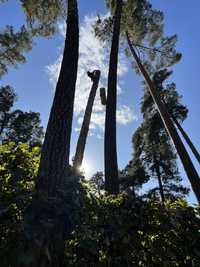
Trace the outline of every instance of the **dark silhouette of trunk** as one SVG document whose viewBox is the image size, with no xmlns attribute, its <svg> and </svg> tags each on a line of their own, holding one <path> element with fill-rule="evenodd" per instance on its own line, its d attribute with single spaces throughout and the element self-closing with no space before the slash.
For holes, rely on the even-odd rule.
<svg viewBox="0 0 200 267">
<path fill-rule="evenodd" d="M 104 88 L 100 88 L 100 94 L 101 104 L 105 106 L 106 106 L 107 99 L 106 98 L 106 89 Z"/>
<path fill-rule="evenodd" d="M 80 168 L 82 164 L 82 160 L 83 160 L 86 142 L 88 134 L 89 128 L 92 112 L 94 102 L 96 94 L 98 87 L 100 76 L 100 71 L 98 70 L 93 71 L 95 72 L 89 73 L 88 71 L 88 76 L 90 77 L 93 83 L 92 86 L 89 96 L 86 108 L 82 125 L 79 137 L 77 144 L 74 160 L 73 165 L 76 170 Z"/>
<path fill-rule="evenodd" d="M 154 157 L 154 161 L 156 174 L 158 181 L 159 188 L 161 200 L 163 204 L 165 201 L 164 191 L 162 181 L 160 170 L 160 168 L 158 164 L 158 162 Z"/>
<path fill-rule="evenodd" d="M 2 134 L 6 125 L 7 119 L 7 115 L 8 114 L 4 113 L 4 117 L 2 123 L 1 122 L 0 133 L 0 138 Z"/>
<path fill-rule="evenodd" d="M 175 124 L 179 130 L 183 137 L 193 153 L 200 165 L 200 155 L 196 148 L 192 142 L 190 138 L 183 128 L 182 127 L 178 121 L 173 115 L 172 118 Z"/>
<path fill-rule="evenodd" d="M 19 266 L 34 267 L 64 267 L 64 262 L 65 241 L 73 229 L 72 221 L 74 206 L 73 198 L 71 196 L 75 191 L 70 186 L 70 179 L 63 179 L 68 174 L 67 170 L 69 166 L 70 141 L 72 125 L 74 98 L 77 74 L 79 39 L 79 29 L 77 0 L 68 0 L 67 30 L 66 35 L 63 58 L 52 107 L 41 154 L 41 158 L 38 175 L 38 180 L 36 186 L 36 194 L 33 198 L 30 205 L 26 209 L 24 217 L 24 246 L 25 248 L 24 255 L 30 255 L 30 260 Z M 66 187 L 69 185 L 70 191 L 68 192 Z"/>
<path fill-rule="evenodd" d="M 197 199 L 199 203 L 200 201 L 200 179 L 198 174 L 194 166 L 184 145 L 170 117 L 170 115 L 162 102 L 158 96 L 155 84 L 153 82 L 147 72 L 136 53 L 134 48 L 129 37 L 128 31 L 126 34 L 129 47 L 132 54 L 136 62 L 148 85 L 149 90 L 154 102 L 157 106 L 159 112 L 166 129 L 174 144 L 178 154 L 180 158 L 187 175 Z"/>
<path fill-rule="evenodd" d="M 77 75 L 79 40 L 79 32 L 78 17 L 77 0 L 68 0 L 68 4 L 67 27 L 63 58 L 60 72 L 57 84 L 53 103 L 49 119 L 44 141 L 42 148 L 40 165 L 38 175 L 37 190 L 43 194 L 45 193 L 49 196 L 55 195 L 56 190 L 62 181 L 67 168 L 69 165 L 70 143 L 72 125 L 75 88 Z"/>
<path fill-rule="evenodd" d="M 118 169 L 117 156 L 116 131 L 116 116 L 117 94 L 117 77 L 118 59 L 119 43 L 120 31 L 120 27 L 122 8 L 122 0 L 118 0 L 116 3 L 116 8 L 114 18 L 114 25 L 112 42 L 110 55 L 109 72 L 108 76 L 107 101 L 106 110 L 105 129 L 104 144 L 105 176 L 105 187 L 106 191 L 110 194 L 115 194 L 119 193 Z"/>
<path fill-rule="evenodd" d="M 194 144 L 192 142 L 190 138 L 183 128 L 178 121 L 174 115 L 168 111 L 171 117 L 178 129 L 182 135 L 184 139 L 190 148 L 196 158 L 200 165 L 200 155 Z M 167 109 L 167 104 L 163 98 L 163 102 L 165 105 Z"/>
</svg>

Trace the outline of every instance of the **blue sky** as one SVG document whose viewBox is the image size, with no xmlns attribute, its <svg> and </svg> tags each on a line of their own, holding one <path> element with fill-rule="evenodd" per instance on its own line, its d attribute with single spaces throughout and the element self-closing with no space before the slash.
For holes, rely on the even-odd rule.
<svg viewBox="0 0 200 267">
<path fill-rule="evenodd" d="M 187 119 L 184 123 L 184 127 L 192 138 L 197 147 L 200 148 L 199 120 L 200 112 L 200 107 L 199 100 L 200 96 L 199 81 L 199 62 L 200 58 L 199 47 L 200 38 L 198 34 L 200 22 L 199 12 L 200 8 L 200 2 L 196 0 L 186 1 L 172 1 L 152 0 L 151 3 L 157 8 L 165 12 L 165 32 L 169 35 L 176 33 L 178 34 L 178 43 L 177 48 L 183 55 L 182 61 L 173 68 L 174 73 L 171 79 L 176 82 L 178 91 L 183 97 L 183 102 L 189 109 L 189 115 Z M 55 66 L 56 63 L 62 51 L 63 39 L 62 35 L 58 34 L 50 39 L 38 38 L 35 42 L 33 50 L 27 54 L 27 63 L 18 67 L 18 69 L 10 69 L 8 74 L 0 81 L 0 85 L 10 84 L 16 91 L 18 95 L 17 107 L 26 110 L 31 110 L 41 112 L 42 124 L 45 126 L 47 122 L 50 108 L 53 99 L 54 89 L 47 70 L 47 66 Z M 118 159 L 120 168 L 124 167 L 131 158 L 132 149 L 131 144 L 131 138 L 134 131 L 140 123 L 140 109 L 139 105 L 142 94 L 141 78 L 135 75 L 132 70 L 123 71 L 120 80 L 120 85 L 122 92 L 119 96 L 118 103 L 119 107 L 122 107 L 121 121 L 118 125 Z M 93 172 L 103 168 L 103 139 L 98 137 L 97 134 L 103 137 L 102 132 L 97 126 L 92 135 L 88 140 L 85 157 Z M 12 0 L 0 5 L 0 30 L 7 24 L 12 24 L 16 29 L 24 23 L 24 17 L 22 12 L 16 1 Z M 105 13 L 104 1 L 79 0 L 79 10 L 81 23 L 84 23 L 84 16 L 94 16 L 98 13 Z M 73 156 L 78 134 L 75 130 L 73 131 L 71 153 Z M 125 66 L 130 69 L 130 63 L 122 58 L 122 70 Z M 181 172 L 184 178 L 185 182 L 187 182 L 185 175 L 180 163 L 179 162 Z M 76 119 L 74 122 L 74 129 L 78 127 L 78 123 Z M 76 118 L 80 120 L 81 114 L 80 109 L 79 112 Z M 198 165 L 193 157 L 198 172 L 200 170 Z M 191 193 L 190 199 L 193 203 L 194 198 Z M 126 124 L 127 112 L 130 116 Z M 94 119 L 102 120 L 102 116 Z M 84 47 L 83 42 L 79 45 Z M 89 85 L 88 80 L 85 86 Z M 89 66 L 84 66 L 85 70 Z"/>
</svg>

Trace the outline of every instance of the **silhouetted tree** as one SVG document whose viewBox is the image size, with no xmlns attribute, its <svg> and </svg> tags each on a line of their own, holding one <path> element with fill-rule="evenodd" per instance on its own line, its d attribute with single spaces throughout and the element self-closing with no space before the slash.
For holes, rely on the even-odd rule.
<svg viewBox="0 0 200 267">
<path fill-rule="evenodd" d="M 14 103 L 16 99 L 16 95 L 13 89 L 9 86 L 4 86 L 0 87 L 0 139 L 2 143 L 3 136 L 3 132 L 8 123 L 10 117 L 10 113 Z"/>
<path fill-rule="evenodd" d="M 42 192 L 50 196 L 53 196 L 66 175 L 69 164 L 70 142 L 71 136 L 73 113 L 76 80 L 77 78 L 78 57 L 79 43 L 79 36 L 78 13 L 77 2 L 74 0 L 69 0 L 68 5 L 67 26 L 65 44 L 61 68 L 56 88 L 55 95 L 49 119 L 41 154 L 41 158 L 38 175 L 37 189 Z"/>
<path fill-rule="evenodd" d="M 165 197 L 170 198 L 182 197 L 189 191 L 181 185 L 180 186 L 181 179 L 178 172 L 176 161 L 176 155 L 170 139 L 160 116 L 157 110 L 151 95 L 148 90 L 147 85 L 144 84 L 145 86 L 144 96 L 142 102 L 141 110 L 143 115 L 143 122 L 134 135 L 133 140 L 134 144 L 138 145 L 141 147 L 139 156 L 142 161 L 146 171 L 151 178 L 153 177 L 158 180 L 158 187 L 151 190 L 150 189 L 149 196 L 158 197 L 158 191 L 163 203 L 165 201 Z M 163 83 L 171 73 L 164 69 L 156 73 L 153 78 L 156 85 L 158 97 L 161 99 L 165 98 L 168 104 L 168 109 L 176 116 L 177 120 L 183 121 L 186 117 L 188 112 L 187 108 L 180 103 L 180 97 L 176 89 L 176 85 L 173 83 L 169 84 L 164 88 Z"/>
<path fill-rule="evenodd" d="M 134 58 L 137 63 L 140 70 L 143 75 L 145 80 L 148 85 L 149 90 L 152 97 L 154 101 L 157 106 L 159 112 L 167 131 L 173 142 L 179 156 L 182 162 L 182 163 L 187 175 L 197 199 L 200 203 L 200 179 L 198 174 L 195 168 L 185 147 L 173 123 L 169 113 L 168 113 L 167 109 L 162 101 L 160 100 L 155 83 L 151 79 L 143 64 L 141 62 L 133 46 L 129 37 L 128 33 L 127 32 L 127 37 L 129 44 L 130 49 Z"/>
<path fill-rule="evenodd" d="M 35 112 L 24 112 L 20 110 L 12 110 L 15 101 L 17 97 L 13 89 L 10 86 L 0 87 L 0 139 L 1 143 L 6 142 L 13 141 L 17 145 L 21 143 L 26 143 L 33 147 L 34 146 L 41 146 L 42 141 L 43 137 L 43 128 L 41 125 L 40 114 Z"/>
<path fill-rule="evenodd" d="M 92 72 L 88 72 L 88 77 L 90 77 L 93 84 L 89 95 L 87 104 L 85 112 L 81 129 L 78 140 L 76 149 L 75 156 L 73 161 L 73 165 L 75 169 L 79 169 L 81 167 L 83 158 L 84 156 L 85 147 L 87 139 L 90 123 L 92 112 L 94 102 L 96 94 L 98 87 L 100 76 L 100 71 L 98 70 L 96 70 L 91 73 Z"/>
<path fill-rule="evenodd" d="M 117 74 L 118 58 L 119 44 L 120 28 L 122 8 L 122 0 L 117 0 L 116 3 L 116 8 L 114 17 L 114 21 L 112 42 L 110 56 L 109 70 L 108 79 L 107 100 L 106 111 L 105 130 L 104 143 L 105 177 L 105 188 L 108 193 L 113 194 L 117 194 L 119 191 L 118 170 L 117 157 L 116 130 L 116 116 L 117 94 Z"/>
</svg>

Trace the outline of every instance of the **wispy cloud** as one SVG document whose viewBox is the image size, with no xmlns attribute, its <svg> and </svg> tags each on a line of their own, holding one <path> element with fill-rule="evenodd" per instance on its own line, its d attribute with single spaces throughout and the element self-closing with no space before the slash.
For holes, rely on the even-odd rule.
<svg viewBox="0 0 200 267">
<path fill-rule="evenodd" d="M 97 17 L 91 16 L 86 16 L 83 23 L 80 28 L 80 43 L 79 54 L 80 52 L 78 71 L 74 110 L 75 116 L 77 120 L 77 124 L 81 126 L 83 116 L 88 98 L 91 85 L 91 80 L 87 76 L 87 71 L 92 71 L 96 69 L 101 70 L 101 79 L 99 87 L 107 87 L 107 80 L 109 61 L 109 53 L 106 47 L 105 43 L 100 42 L 94 35 L 92 24 L 93 25 Z M 91 134 L 95 134 L 99 136 L 99 130 L 101 133 L 104 129 L 105 115 L 105 107 L 101 105 L 100 99 L 99 92 L 98 92 L 94 103 L 93 112 L 91 120 L 90 130 Z M 125 125 L 132 122 L 136 117 L 133 112 L 131 108 L 125 105 L 119 105 L 117 112 L 117 122 L 120 124 Z M 56 84 L 60 68 L 61 61 L 62 59 L 62 55 L 60 55 L 56 62 L 46 67 L 49 77 L 50 82 L 55 86 Z M 123 91 L 120 81 L 121 78 L 128 72 L 126 59 L 123 54 L 124 53 L 120 53 L 119 57 L 118 78 L 119 76 L 118 87 L 118 94 L 121 94 Z M 60 32 L 64 38 L 65 34 L 65 27 L 63 23 L 59 25 Z M 80 127 L 74 129 L 77 131 Z"/>
</svg>

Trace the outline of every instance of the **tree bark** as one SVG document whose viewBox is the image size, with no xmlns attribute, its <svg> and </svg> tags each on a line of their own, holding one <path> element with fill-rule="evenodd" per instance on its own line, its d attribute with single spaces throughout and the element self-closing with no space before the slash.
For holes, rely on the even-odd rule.
<svg viewBox="0 0 200 267">
<path fill-rule="evenodd" d="M 42 148 L 41 157 L 38 175 L 37 190 L 38 191 L 49 196 L 54 196 L 57 188 L 63 179 L 64 173 L 66 173 L 66 169 L 69 165 L 70 143 L 72 124 L 75 89 L 77 76 L 78 58 L 79 40 L 78 9 L 76 0 L 68 0 L 68 4 L 67 27 L 65 43 L 63 58 L 52 107 L 45 136 L 44 142 Z"/>
<path fill-rule="evenodd" d="M 92 73 L 90 73 L 91 77 L 91 79 L 93 83 L 89 96 L 86 108 L 82 125 L 80 133 L 77 144 L 74 160 L 73 165 L 74 169 L 77 170 L 81 167 L 84 155 L 85 147 L 87 139 L 89 128 L 92 112 L 94 102 L 100 78 L 100 71 L 98 70 L 96 70 Z"/>
<path fill-rule="evenodd" d="M 106 113 L 105 125 L 104 148 L 105 172 L 105 187 L 106 191 L 110 194 L 115 194 L 119 193 L 118 167 L 117 158 L 117 154 L 116 131 L 116 117 L 117 95 L 117 77 L 118 59 L 119 43 L 120 31 L 120 27 L 122 8 L 122 0 L 116 0 L 116 8 L 114 18 L 114 25 L 112 43 L 111 47 L 109 68 L 108 81 Z"/>
<path fill-rule="evenodd" d="M 72 220 L 73 216 L 74 204 L 72 195 L 75 193 L 71 184 L 76 182 L 70 178 L 65 181 L 66 170 L 69 166 L 70 140 L 72 127 L 73 111 L 76 81 L 77 77 L 78 60 L 79 38 L 78 9 L 76 0 L 68 0 L 67 30 L 66 35 L 63 58 L 52 107 L 42 150 L 35 195 L 25 211 L 23 227 L 24 231 L 24 255 L 30 256 L 30 261 L 24 263 L 19 266 L 34 267 L 64 267 L 64 261 L 65 241 L 73 229 Z M 66 190 L 68 185 L 70 190 Z M 78 202 L 78 193 L 76 200 Z"/>
<path fill-rule="evenodd" d="M 179 130 L 183 137 L 193 153 L 200 165 L 200 155 L 198 151 L 188 135 L 182 127 L 178 121 L 173 115 L 172 118 L 175 124 Z"/>
<path fill-rule="evenodd" d="M 200 202 L 200 179 L 198 174 L 194 166 L 184 145 L 173 123 L 167 110 L 160 99 L 159 98 L 156 89 L 156 87 L 145 69 L 136 53 L 134 48 L 132 45 L 128 32 L 126 33 L 127 39 L 127 41 L 131 52 L 136 62 L 148 85 L 150 93 L 156 105 L 161 116 L 163 122 L 167 131 L 173 142 L 178 154 L 180 158 L 187 175 L 198 202 Z"/>
</svg>

